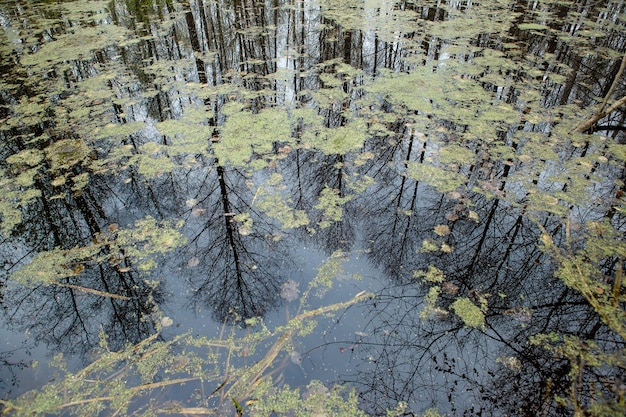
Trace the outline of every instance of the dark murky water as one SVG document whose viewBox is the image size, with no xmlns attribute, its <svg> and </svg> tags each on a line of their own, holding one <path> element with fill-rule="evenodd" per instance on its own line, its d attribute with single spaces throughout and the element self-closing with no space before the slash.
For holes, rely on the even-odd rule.
<svg viewBox="0 0 626 417">
<path fill-rule="evenodd" d="M 255 318 L 271 328 L 300 313 L 347 300 L 366 290 L 377 296 L 321 319 L 313 333 L 295 338 L 279 356 L 284 365 L 276 383 L 303 386 L 313 379 L 355 387 L 364 410 L 378 415 L 404 401 L 416 415 L 433 406 L 450 415 L 568 415 L 572 409 L 554 402 L 552 395 L 569 395 L 571 363 L 528 341 L 531 336 L 556 332 L 595 341 L 604 349 L 621 352 L 623 339 L 581 292 L 554 273 L 560 261 L 539 242 L 542 233 L 564 250 L 581 250 L 598 227 L 621 243 L 623 228 L 624 162 L 623 105 L 578 132 L 605 96 L 609 106 L 626 93 L 620 70 L 624 48 L 624 12 L 622 3 L 494 2 L 248 1 L 113 1 L 39 2 L 0 1 L 2 94 L 0 106 L 2 314 L 0 358 L 3 398 L 13 398 L 52 379 L 46 363 L 60 351 L 75 370 L 97 357 L 102 332 L 112 351 L 143 340 L 161 328 L 164 341 L 186 331 L 214 338 L 233 325 L 241 335 L 259 330 L 247 320 Z M 623 307 L 619 279 L 625 253 L 619 245 L 599 263 L 599 289 L 617 289 L 615 309 Z M 592 384 L 618 399 L 620 394 L 609 382 L 624 376 L 619 366 L 587 374 L 582 403 L 594 404 Z M 180 394 L 173 390 L 161 395 L 179 401 Z M 253 359 L 240 354 L 240 367 Z"/>
</svg>

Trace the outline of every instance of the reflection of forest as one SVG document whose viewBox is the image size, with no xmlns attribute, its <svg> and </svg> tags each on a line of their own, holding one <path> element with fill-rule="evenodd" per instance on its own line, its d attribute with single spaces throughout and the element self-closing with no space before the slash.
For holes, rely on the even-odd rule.
<svg viewBox="0 0 626 417">
<path fill-rule="evenodd" d="M 289 266 L 289 249 L 306 240 L 327 253 L 359 251 L 388 278 L 389 287 L 367 306 L 368 336 L 355 351 L 361 361 L 354 375 L 345 375 L 360 391 L 365 407 L 378 414 L 404 400 L 418 412 L 433 405 L 456 414 L 486 412 L 495 414 L 556 415 L 569 413 L 550 398 L 567 394 L 569 363 L 527 342 L 534 334 L 557 332 L 597 341 L 603 348 L 619 350 L 623 344 L 582 296 L 553 276 L 556 265 L 537 243 L 543 229 L 559 246 L 584 247 L 584 224 L 603 221 L 622 234 L 624 111 L 606 113 L 592 129 L 606 136 L 572 133 L 597 98 L 624 97 L 624 84 L 616 81 L 623 70 L 623 5 L 550 4 L 482 5 L 398 2 L 362 9 L 349 2 L 271 1 L 196 1 L 184 4 L 114 1 L 110 10 L 73 10 L 77 31 L 54 20 L 68 11 L 61 6 L 28 6 L 13 21 L 51 33 L 40 40 L 20 31 L 9 33 L 32 50 L 15 50 L 21 62 L 4 58 L 0 64 L 8 80 L 1 97 L 3 198 L 2 301 L 10 325 L 67 354 L 86 354 L 98 345 L 98 331 L 105 331 L 114 350 L 153 332 L 153 306 L 167 304 L 166 292 L 183 276 L 194 308 L 209 308 L 218 322 L 237 321 L 264 315 L 280 304 L 279 290 Z M 145 272 L 142 254 L 129 255 L 139 243 L 115 246 L 116 233 L 147 217 L 180 224 L 187 246 L 156 251 L 159 267 Z M 25 287 L 4 285 L 39 253 L 60 248 L 70 253 L 99 244 L 97 253 L 62 267 L 70 272 Z M 488 304 L 484 328 L 470 329 L 450 311 L 458 298 Z M 603 283 L 614 286 L 624 254 L 616 254 L 602 265 Z M 605 396 L 616 391 L 605 382 L 623 371 L 584 374 L 590 388 L 598 381 Z M 85 36 L 84 50 L 76 51 L 63 33 Z M 441 271 L 441 283 L 422 279 L 428 270 Z M 585 23 L 603 34 L 578 33 L 583 14 Z M 97 26 L 115 42 L 87 35 Z M 426 298 L 436 283 L 439 292 L 435 307 Z M 592 387 L 580 396 L 589 402 Z M 10 1 L 1 10 L 14 10 Z"/>
</svg>

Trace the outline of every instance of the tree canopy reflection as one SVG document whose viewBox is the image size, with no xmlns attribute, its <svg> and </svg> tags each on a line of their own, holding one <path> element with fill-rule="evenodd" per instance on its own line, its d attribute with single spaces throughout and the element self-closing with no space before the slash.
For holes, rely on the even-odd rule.
<svg viewBox="0 0 626 417">
<path fill-rule="evenodd" d="M 298 247 L 312 247 L 329 256 L 326 265 L 353 255 L 370 264 L 389 285 L 362 307 L 368 336 L 354 341 L 355 372 L 342 377 L 356 386 L 365 410 L 378 415 L 404 401 L 416 415 L 433 406 L 453 414 L 577 415 L 623 411 L 624 293 L 624 72 L 624 5 L 614 0 L 601 3 L 542 1 L 535 2 L 327 1 L 78 1 L 57 3 L 0 0 L 1 61 L 0 138 L 1 301 L 9 329 L 30 334 L 50 349 L 89 358 L 106 337 L 112 351 L 156 337 L 163 309 L 207 309 L 217 321 L 250 328 L 281 305 L 281 285 L 313 267 L 295 256 Z M 294 329 L 288 329 L 269 353 L 288 351 Z M 182 306 L 167 306 L 179 290 L 186 298 Z"/>
</svg>

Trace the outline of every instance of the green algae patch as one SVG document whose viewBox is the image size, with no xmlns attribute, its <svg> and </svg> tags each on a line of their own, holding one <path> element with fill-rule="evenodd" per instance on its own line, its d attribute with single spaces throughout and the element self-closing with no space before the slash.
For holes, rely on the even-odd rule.
<svg viewBox="0 0 626 417">
<path fill-rule="evenodd" d="M 44 156 L 43 152 L 37 149 L 26 149 L 17 153 L 6 158 L 6 162 L 10 164 L 21 165 L 26 165 L 32 167 L 36 166 L 43 160 Z"/>
<path fill-rule="evenodd" d="M 322 128 L 313 139 L 310 144 L 313 148 L 317 149 L 327 155 L 336 154 L 344 155 L 349 152 L 361 148 L 368 136 L 367 127 L 364 121 L 359 119 L 344 126 L 333 128 Z"/>
<path fill-rule="evenodd" d="M 115 241 L 115 245 L 128 256 L 136 261 L 140 270 L 149 270 L 156 267 L 154 256 L 164 254 L 185 244 L 187 240 L 178 230 L 182 225 L 182 223 L 176 224 L 170 221 L 159 221 L 148 215 L 147 217 L 136 222 L 133 228 L 120 230 L 117 233 L 117 237 Z"/>
<path fill-rule="evenodd" d="M 413 277 L 417 279 L 422 279 L 427 282 L 436 283 L 442 283 L 445 279 L 444 273 L 440 269 L 430 265 L 426 271 L 414 271 Z"/>
<path fill-rule="evenodd" d="M 321 265 L 317 268 L 317 273 L 314 279 L 310 282 L 309 287 L 303 296 L 303 301 L 312 289 L 316 289 L 315 296 L 321 298 L 332 288 L 337 277 L 344 273 L 344 254 L 340 251 L 336 251 Z"/>
<path fill-rule="evenodd" d="M 430 72 L 425 69 L 419 68 L 411 74 L 397 74 L 389 72 L 382 72 L 382 76 L 378 77 L 374 82 L 366 87 L 367 91 L 381 96 L 392 103 L 400 106 L 412 111 L 428 111 L 432 109 L 431 97 L 441 97 L 442 83 Z"/>
<path fill-rule="evenodd" d="M 312 381 L 304 388 L 292 388 L 285 386 L 277 390 L 272 384 L 264 384 L 255 391 L 256 396 L 262 400 L 252 403 L 249 412 L 251 416 L 266 416 L 274 414 L 280 415 L 315 416 L 358 417 L 364 417 L 368 415 L 359 409 L 358 398 L 355 389 L 349 390 L 338 385 L 329 389 L 322 383 L 318 381 Z"/>
<path fill-rule="evenodd" d="M 83 140 L 77 139 L 65 139 L 52 144 L 45 149 L 46 157 L 50 163 L 51 169 L 54 170 L 66 170 L 71 168 L 75 165 L 80 164 L 86 165 L 88 163 L 91 150 L 84 142 Z"/>
<path fill-rule="evenodd" d="M 30 263 L 24 266 L 11 275 L 11 279 L 25 286 L 31 286 L 39 284 L 51 284 L 56 283 L 65 278 L 73 277 L 79 275 L 83 268 L 83 264 L 95 259 L 96 255 L 100 252 L 100 248 L 96 246 L 90 246 L 88 247 L 78 247 L 70 249 L 62 249 L 58 248 L 37 254 Z"/>
<path fill-rule="evenodd" d="M 37 199 L 41 197 L 41 190 L 30 188 L 21 189 L 21 187 L 27 187 L 32 185 L 36 168 L 20 174 L 18 182 L 17 180 L 7 175 L 6 171 L 0 169 L 0 230 L 4 236 L 8 236 L 13 228 L 22 222 L 22 208 L 26 207 Z"/>
<path fill-rule="evenodd" d="M 30 391 L 13 400 L 0 400 L 5 412 L 17 416 L 48 415 L 124 415 L 133 407 L 142 411 L 141 415 L 184 414 L 214 415 L 216 410 L 207 408 L 207 400 L 223 406 L 223 401 L 234 404 L 240 415 L 263 416 L 276 412 L 285 415 L 319 416 L 324 415 L 366 417 L 358 408 L 358 397 L 354 390 L 347 390 L 338 385 L 327 387 L 319 381 L 311 381 L 305 388 L 291 388 L 287 385 L 275 383 L 272 378 L 281 379 L 284 367 L 280 364 L 295 338 L 303 335 L 317 325 L 317 318 L 342 310 L 356 303 L 371 298 L 374 294 L 363 292 L 349 300 L 301 312 L 285 325 L 269 329 L 265 327 L 239 338 L 233 329 L 228 334 L 212 339 L 187 333 L 166 340 L 161 333 L 162 328 L 171 325 L 171 320 L 156 309 L 151 315 L 158 320 L 157 332 L 135 344 L 130 344 L 116 351 L 110 350 L 104 330 L 100 334 L 100 354 L 92 363 L 74 372 L 69 372 L 62 354 L 56 355 L 52 364 L 58 369 L 57 376 L 39 390 Z M 162 400 L 168 389 L 180 389 L 183 385 L 199 391 L 208 387 L 209 394 L 200 398 L 190 397 L 189 405 Z M 256 350 L 262 358 L 250 366 L 235 366 L 227 364 L 233 355 L 245 351 Z M 143 406 L 146 394 L 152 399 Z"/>
<path fill-rule="evenodd" d="M 45 70 L 50 65 L 71 61 L 92 58 L 92 52 L 113 45 L 127 39 L 130 35 L 130 31 L 120 26 L 114 25 L 101 25 L 89 27 L 76 27 L 72 28 L 72 32 L 56 36 L 54 41 L 48 42 L 41 46 L 37 52 L 22 57 L 21 63 L 26 66 L 33 67 Z"/>
<path fill-rule="evenodd" d="M 344 197 L 340 196 L 339 190 L 333 189 L 329 187 L 325 187 L 320 194 L 318 202 L 315 206 L 315 208 L 321 210 L 323 214 L 323 219 L 319 222 L 319 227 L 323 229 L 329 226 L 334 222 L 338 222 L 342 219 L 343 211 L 343 207 L 345 203 L 351 200 L 353 196 L 348 196 Z"/>
<path fill-rule="evenodd" d="M 112 142 L 116 140 L 121 142 L 129 136 L 138 132 L 146 127 L 146 123 L 135 121 L 121 124 L 123 123 L 108 123 L 102 126 L 97 126 L 92 132 L 92 133 L 96 139 L 106 139 Z"/>
<path fill-rule="evenodd" d="M 407 165 L 407 175 L 408 177 L 418 181 L 423 181 L 436 188 L 439 192 L 444 193 L 450 192 L 455 190 L 467 182 L 467 177 L 457 172 L 452 172 L 440 167 L 414 162 L 409 162 Z"/>
<path fill-rule="evenodd" d="M 206 154 L 209 141 L 211 138 L 214 128 L 208 124 L 209 115 L 206 109 L 200 108 L 191 108 L 186 110 L 181 119 L 170 119 L 157 123 L 156 126 L 160 133 L 171 138 L 168 144 L 168 154 L 172 156 L 186 154 Z"/>
<path fill-rule="evenodd" d="M 96 234 L 93 245 L 67 249 L 57 248 L 37 254 L 32 260 L 11 275 L 11 279 L 23 285 L 28 286 L 39 284 L 55 284 L 65 286 L 73 286 L 62 280 L 78 276 L 88 267 L 107 262 L 113 265 L 118 265 L 125 257 L 137 265 L 137 269 L 145 271 L 152 269 L 156 266 L 155 256 L 172 250 L 184 244 L 186 240 L 178 231 L 179 225 L 174 226 L 169 222 L 158 222 L 151 216 L 136 222 L 133 228 L 119 230 L 116 225 L 112 225 L 105 231 Z M 89 292 L 105 295 L 101 292 L 93 290 Z"/>
<path fill-rule="evenodd" d="M 451 308 L 455 313 L 456 315 L 460 317 L 464 324 L 468 327 L 483 329 L 485 328 L 485 318 L 484 309 L 477 306 L 468 298 L 463 297 L 457 299 L 452 303 Z"/>
<path fill-rule="evenodd" d="M 310 221 L 306 211 L 294 209 L 290 198 L 285 197 L 278 193 L 264 192 L 257 200 L 256 206 L 265 213 L 269 217 L 279 221 L 281 223 L 282 229 L 292 229 L 308 225 Z"/>
<path fill-rule="evenodd" d="M 138 173 L 147 178 L 154 178 L 159 176 L 162 174 L 172 172 L 177 167 L 169 156 L 164 154 L 162 155 L 157 155 L 151 152 L 147 155 L 142 153 L 134 156 L 130 162 L 136 165 Z"/>
<path fill-rule="evenodd" d="M 523 30 L 548 30 L 551 29 L 547 26 L 543 24 L 533 23 L 523 23 L 518 25 L 518 29 Z"/>
<path fill-rule="evenodd" d="M 280 222 L 282 230 L 292 229 L 308 225 L 310 222 L 307 211 L 295 209 L 292 198 L 284 192 L 286 185 L 284 184 L 282 174 L 274 173 L 261 185 L 257 189 L 255 193 L 255 206 L 267 216 Z"/>
<path fill-rule="evenodd" d="M 247 164 L 255 153 L 264 156 L 272 153 L 274 143 L 291 141 L 292 128 L 288 115 L 284 110 L 277 108 L 264 109 L 255 114 L 246 110 L 238 110 L 236 106 L 223 109 L 228 118 L 221 129 L 221 134 L 219 140 L 213 144 L 213 149 L 221 164 L 231 164 L 235 166 L 242 166 Z"/>
<path fill-rule="evenodd" d="M 475 157 L 475 153 L 471 150 L 467 148 L 460 145 L 455 144 L 451 144 L 441 148 L 439 151 L 439 162 L 446 164 L 469 164 L 474 162 Z"/>
</svg>

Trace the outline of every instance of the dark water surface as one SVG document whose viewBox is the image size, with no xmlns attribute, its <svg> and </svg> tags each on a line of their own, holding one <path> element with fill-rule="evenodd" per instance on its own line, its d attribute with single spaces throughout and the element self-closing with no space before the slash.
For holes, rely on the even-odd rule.
<svg viewBox="0 0 626 417">
<path fill-rule="evenodd" d="M 626 143 L 624 121 L 626 22 L 623 2 L 497 1 L 313 1 L 303 0 L 27 2 L 0 0 L 0 264 L 0 399 L 11 399 L 61 378 L 47 365 L 61 353 L 72 373 L 103 356 L 156 335 L 164 344 L 181 334 L 218 339 L 239 347 L 214 367 L 245 368 L 259 362 L 273 345 L 264 339 L 252 350 L 254 335 L 280 335 L 291 318 L 314 311 L 316 328 L 295 330 L 266 371 L 275 386 L 305 387 L 313 380 L 355 388 L 361 409 L 376 416 L 405 403 L 405 415 L 420 415 L 432 407 L 447 415 L 565 415 L 603 403 L 618 415 L 624 409 L 623 362 L 611 359 L 623 355 L 625 322 L 622 280 Z M 211 395 L 228 370 L 209 385 L 185 384 L 151 394 L 156 403 L 216 407 Z M 606 352 L 598 364 L 577 364 L 568 354 L 531 341 L 538 334 L 554 334 L 554 340 L 580 340 L 580 352 Z M 166 381 L 176 372 L 193 375 L 192 349 L 183 348 L 163 360 L 166 370 L 141 382 Z M 365 291 L 374 295 L 325 315 L 319 309 L 351 300 Z M 215 414 L 236 415 L 236 406 L 230 406 Z M 572 280 L 578 271 L 591 281 Z"/>
</svg>

